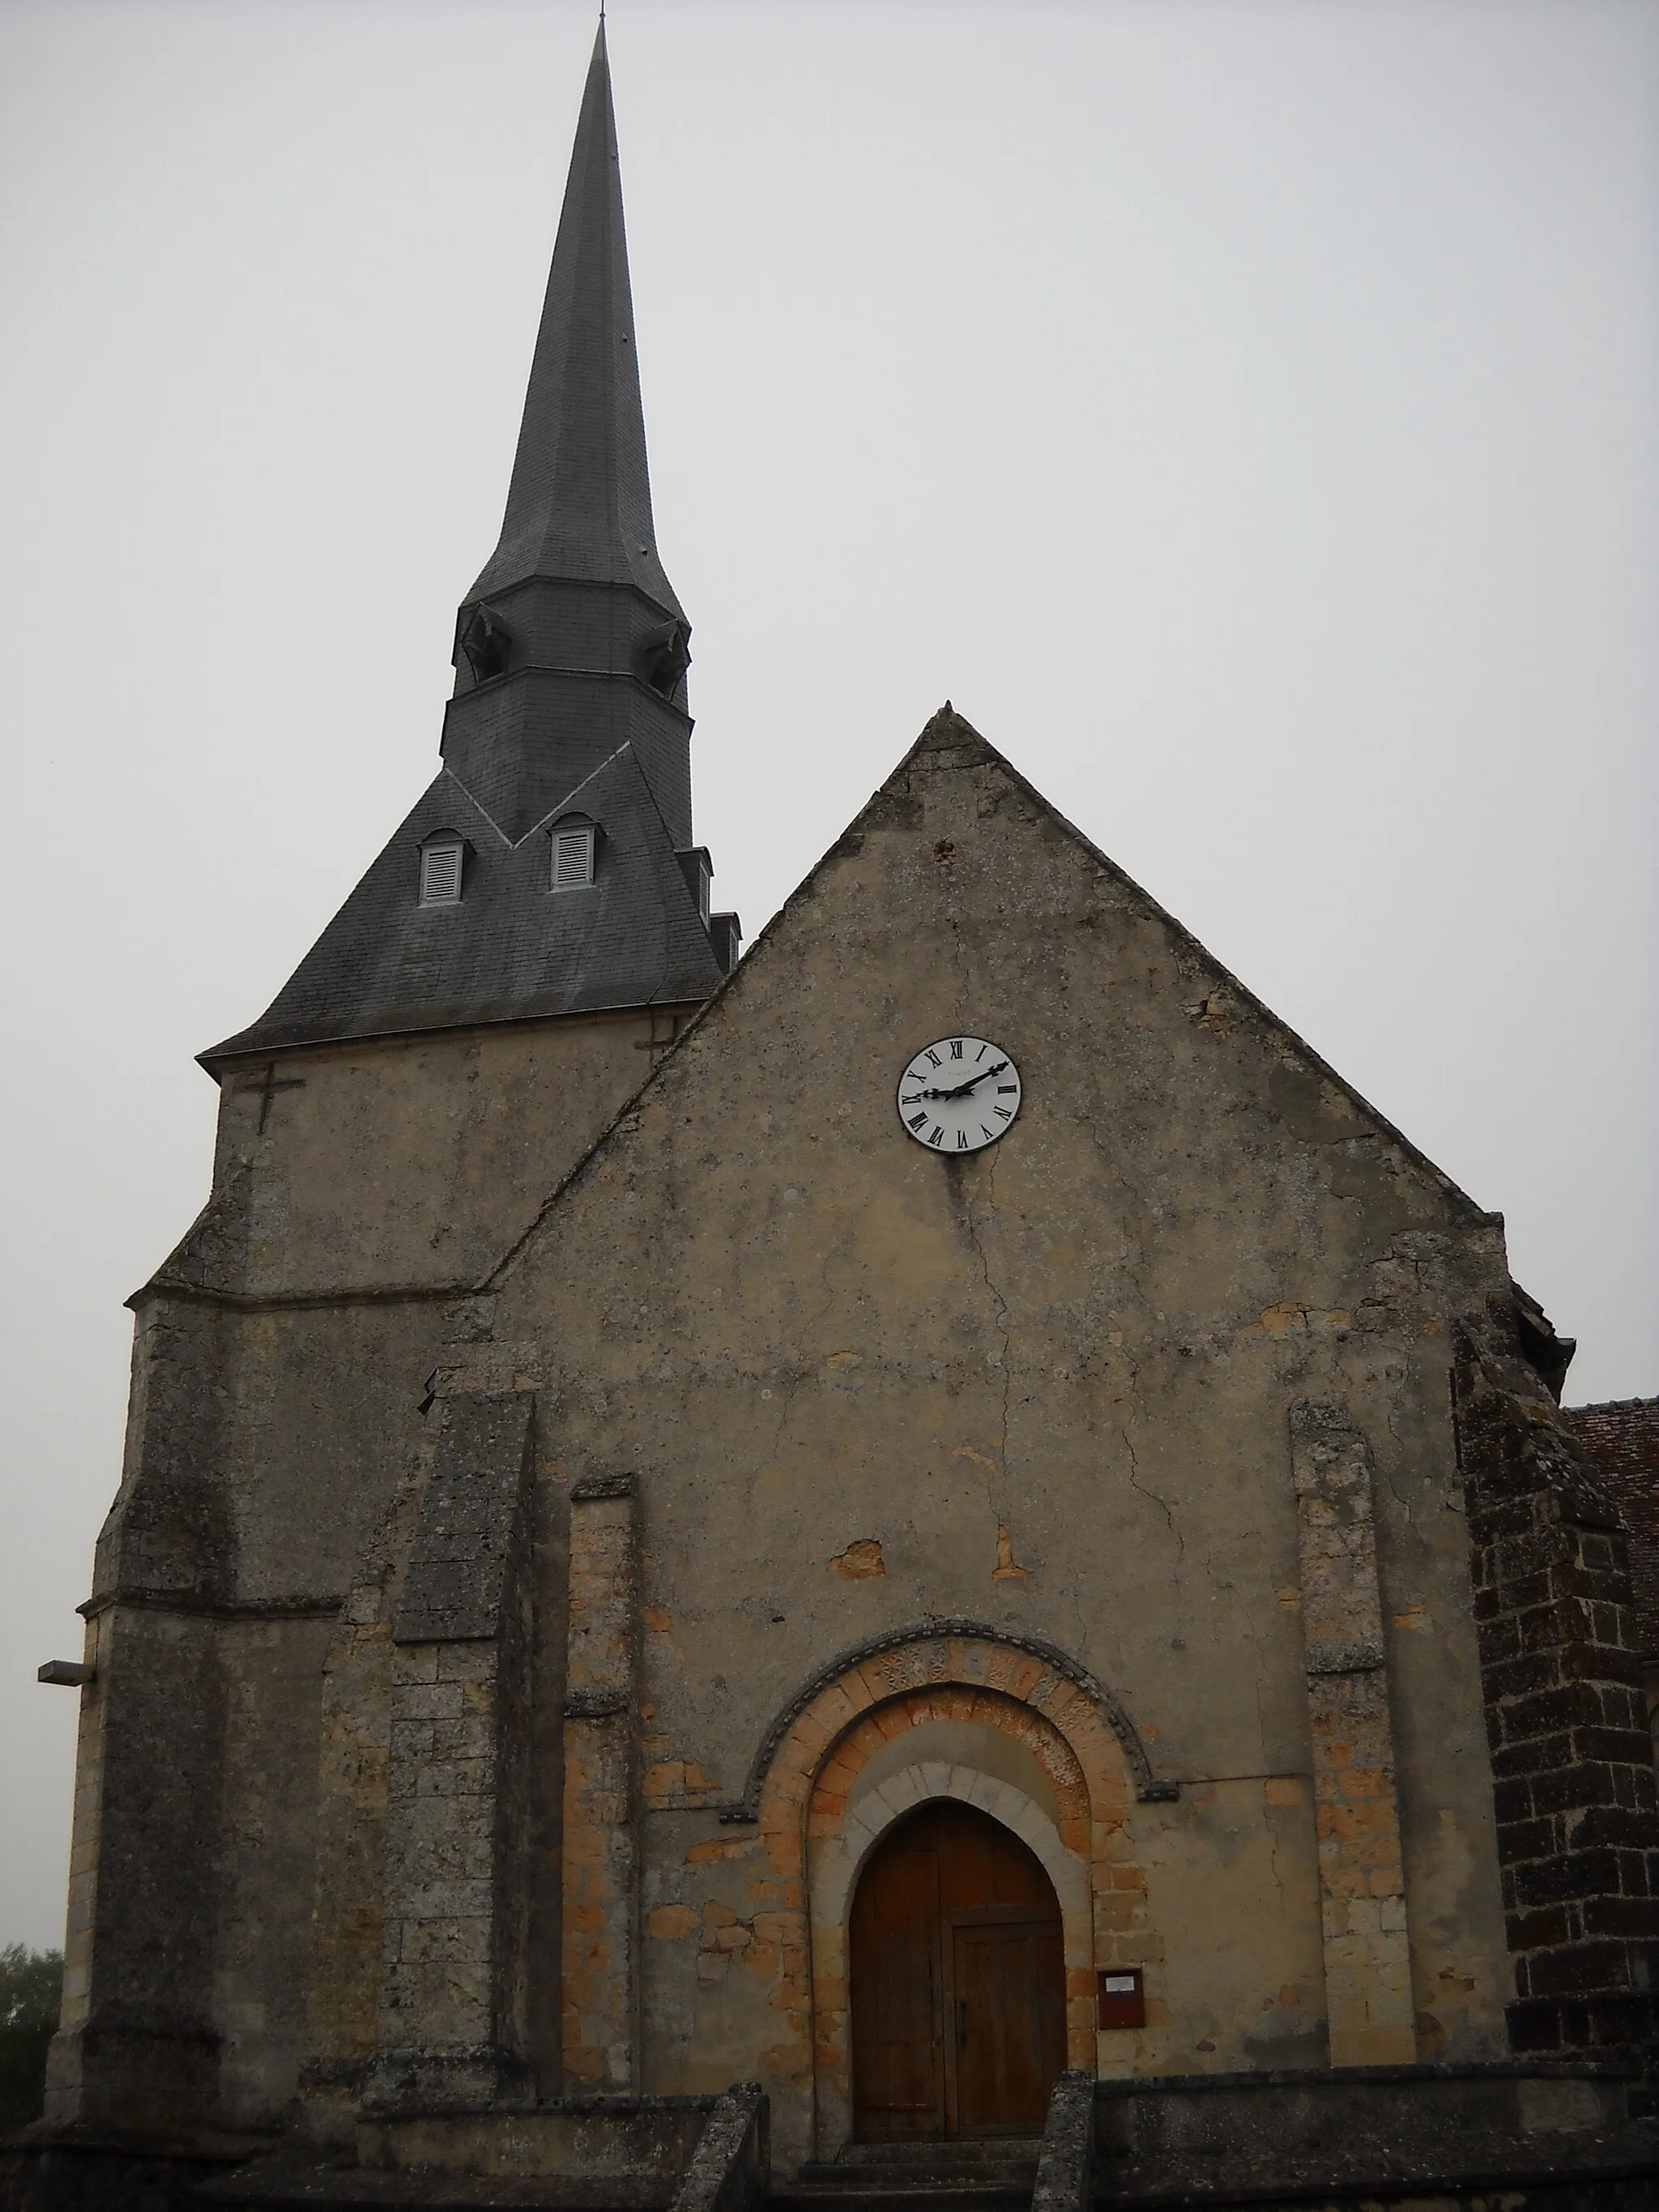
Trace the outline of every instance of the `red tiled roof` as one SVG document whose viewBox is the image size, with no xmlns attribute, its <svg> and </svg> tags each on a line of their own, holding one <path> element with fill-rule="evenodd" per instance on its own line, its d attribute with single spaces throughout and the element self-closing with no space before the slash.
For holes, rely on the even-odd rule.
<svg viewBox="0 0 1659 2212">
<path fill-rule="evenodd" d="M 1562 1409 L 1563 1415 L 1586 1449 L 1608 1495 L 1629 1529 L 1631 1562 L 1641 1647 L 1644 1656 L 1659 1657 L 1659 1398 L 1613 1401 Z"/>
</svg>

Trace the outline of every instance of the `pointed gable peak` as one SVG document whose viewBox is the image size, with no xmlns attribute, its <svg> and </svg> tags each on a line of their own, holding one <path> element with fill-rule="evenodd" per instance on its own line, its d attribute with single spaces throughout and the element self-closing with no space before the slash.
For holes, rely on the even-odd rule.
<svg viewBox="0 0 1659 2212">
<path fill-rule="evenodd" d="M 1224 1005 L 1237 1024 L 1254 1030 L 1276 1055 L 1348 1100 L 1357 1121 L 1368 1125 L 1418 1167 L 1462 1216 L 1487 1224 L 1501 1218 L 1486 1213 L 1445 1173 L 1070 819 L 947 701 L 933 714 L 894 769 L 764 928 L 745 956 L 738 980 L 762 975 L 799 916 L 819 912 L 819 894 L 833 872 L 844 866 L 867 869 L 869 840 L 915 840 L 923 863 L 905 889 L 906 930 L 915 924 L 910 893 L 921 883 L 944 884 L 956 876 L 984 830 L 1000 820 L 1005 852 L 1026 837 L 1051 851 L 1069 844 L 1103 887 L 1109 887 L 1109 903 L 1166 933 L 1179 964 L 1191 975 L 1203 1005 Z M 688 1041 L 722 1007 L 738 1001 L 724 992 L 687 1030 Z M 953 949 L 963 944 L 958 918 L 951 927 Z M 1091 933 L 1105 908 L 1096 905 L 1088 916 Z M 1194 1007 L 1183 1005 L 1185 1018 L 1197 1021 Z"/>
<path fill-rule="evenodd" d="M 633 586 L 671 617 L 683 612 L 656 554 L 606 36 L 601 15 L 584 89 L 551 268 L 530 377 L 500 543 L 468 596 L 468 605 L 536 577 Z"/>
<path fill-rule="evenodd" d="M 947 757 L 941 765 L 960 765 L 970 757 L 1003 758 L 985 738 L 955 709 L 949 699 L 930 717 L 909 751 L 894 772 L 899 775 L 915 765 L 942 753 Z"/>
</svg>

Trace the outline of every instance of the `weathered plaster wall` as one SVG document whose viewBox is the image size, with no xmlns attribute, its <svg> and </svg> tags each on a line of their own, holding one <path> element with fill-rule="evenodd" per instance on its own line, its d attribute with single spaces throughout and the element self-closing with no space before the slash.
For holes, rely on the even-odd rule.
<svg viewBox="0 0 1659 2212">
<path fill-rule="evenodd" d="M 356 1559 L 419 1443 L 425 1380 L 440 1361 L 448 1304 L 501 1255 L 647 1070 L 681 1017 L 672 1012 L 622 1014 L 340 1046 L 225 1073 L 214 1202 L 215 1241 L 234 1255 L 216 1262 L 207 1288 L 234 1297 L 223 1355 L 227 1400 L 220 1468 L 234 1518 L 237 1589 L 246 1601 L 344 1591 Z M 188 1243 L 161 1276 L 191 1271 Z"/>
<path fill-rule="evenodd" d="M 753 1917 L 752 1882 L 775 1886 L 751 1842 L 719 1823 L 778 1707 L 846 1647 L 904 1622 L 948 1614 L 1048 1635 L 1096 1672 L 1138 1724 L 1158 1774 L 1182 1781 L 1178 1803 L 1133 1806 L 1127 1825 L 1152 1900 L 1146 1984 L 1159 2018 L 1132 2063 L 1147 2070 L 1304 2062 L 1323 2039 L 1319 1891 L 1290 1407 L 1304 1397 L 1341 1405 L 1375 1463 L 1376 1571 L 1390 1692 L 1418 2048 L 1425 2057 L 1498 2055 L 1510 1993 L 1448 1386 L 1451 1322 L 1507 1288 L 1500 1231 L 1379 1122 L 954 720 L 944 718 L 796 898 L 499 1282 L 495 1334 L 535 1365 L 545 1480 L 637 1472 L 643 1547 L 645 1870 L 649 2006 L 647 2087 L 676 2090 L 757 2069 L 778 2081 L 799 2065 L 799 1999 L 733 1971 L 707 1989 L 677 1915 L 713 1904 Z M 1000 1146 L 958 1162 L 907 1139 L 892 1107 L 896 1073 L 928 1038 L 971 1028 L 1013 1052 L 1026 1085 L 1022 1117 Z"/>
<path fill-rule="evenodd" d="M 216 1919 L 211 2016 L 222 2037 L 220 2097 L 224 2115 L 234 2123 L 258 2124 L 290 2104 L 297 2091 L 305 2023 L 304 1934 L 309 1924 L 316 1843 L 315 1812 L 324 1658 L 332 1624 L 315 1616 L 289 1620 L 242 1619 L 217 1623 L 218 1662 L 224 1686 L 223 1781 L 217 1862 L 222 1878 Z"/>
<path fill-rule="evenodd" d="M 225 1067 L 215 1173 L 216 1193 L 228 1188 L 245 1165 L 252 1170 L 243 1288 L 256 1293 L 467 1282 L 500 1257 L 502 1237 L 515 1234 L 683 1026 L 690 1009 L 668 1007 L 343 1043 Z"/>
</svg>

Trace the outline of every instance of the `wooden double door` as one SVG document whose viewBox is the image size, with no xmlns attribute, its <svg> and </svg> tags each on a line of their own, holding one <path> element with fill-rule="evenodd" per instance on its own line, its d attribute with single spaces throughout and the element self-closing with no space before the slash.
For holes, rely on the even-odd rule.
<svg viewBox="0 0 1659 2212">
<path fill-rule="evenodd" d="M 855 2136 L 867 2142 L 1040 2132 L 1049 2092 L 1066 2063 L 1065 1980 L 1060 1913 L 1055 1893 L 1038 1859 L 1016 1836 L 985 1814 L 953 1800 L 927 1805 L 896 1824 L 868 1861 L 855 1893 L 850 1932 L 850 1993 Z"/>
</svg>

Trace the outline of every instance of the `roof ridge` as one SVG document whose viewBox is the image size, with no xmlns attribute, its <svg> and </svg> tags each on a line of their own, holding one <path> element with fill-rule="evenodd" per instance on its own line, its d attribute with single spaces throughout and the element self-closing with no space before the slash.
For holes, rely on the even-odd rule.
<svg viewBox="0 0 1659 2212">
<path fill-rule="evenodd" d="M 514 850 L 568 809 L 573 800 L 623 754 L 632 751 L 632 739 L 625 740 L 580 779 L 577 784 L 551 807 L 517 840 L 508 840 L 509 843 Z M 645 781 L 649 790 L 648 777 Z M 660 808 L 657 811 L 660 820 Z"/>
</svg>

